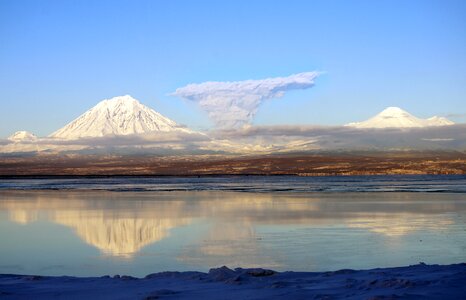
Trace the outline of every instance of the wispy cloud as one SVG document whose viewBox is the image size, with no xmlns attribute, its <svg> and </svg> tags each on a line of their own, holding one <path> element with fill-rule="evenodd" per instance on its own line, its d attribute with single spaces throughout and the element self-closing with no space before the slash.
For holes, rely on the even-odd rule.
<svg viewBox="0 0 466 300">
<path fill-rule="evenodd" d="M 444 117 L 451 118 L 466 118 L 466 113 L 450 113 L 452 114 L 448 114 Z"/>
<path fill-rule="evenodd" d="M 174 155 L 209 154 L 259 154 L 305 152 L 333 150 L 395 150 L 400 149 L 423 150 L 451 150 L 466 151 L 466 124 L 455 125 L 420 128 L 404 128 L 362 129 L 339 126 L 248 126 L 236 129 L 222 129 L 210 131 L 204 134 L 180 132 L 159 132 L 141 135 L 112 136 L 95 138 L 85 138 L 77 140 L 65 140 L 49 138 L 39 138 L 35 141 L 14 142 L 7 140 L 0 140 L 0 153 L 45 152 L 117 153 Z"/>
<path fill-rule="evenodd" d="M 0 153 L 46 152 L 64 152 L 69 151 L 73 152 L 86 151 L 95 151 L 100 149 L 103 152 L 118 152 L 120 148 L 129 153 L 140 153 L 146 151 L 145 149 L 151 149 L 150 153 L 158 153 L 157 150 L 164 150 L 163 154 L 167 155 L 180 153 L 180 151 L 184 151 L 188 153 L 196 153 L 200 147 L 199 144 L 203 144 L 212 140 L 207 136 L 200 133 L 176 131 L 174 132 L 156 132 L 144 134 L 120 135 L 113 135 L 101 137 L 92 137 L 69 140 L 65 139 L 51 138 L 39 138 L 33 141 L 23 141 L 15 142 L 7 140 L 0 140 Z"/>
<path fill-rule="evenodd" d="M 208 133 L 212 138 L 234 141 L 237 145 L 257 145 L 266 146 L 272 150 L 317 150 L 364 150 L 416 149 L 420 150 L 449 149 L 462 150 L 466 149 L 466 125 L 461 123 L 456 125 L 421 128 L 403 128 L 361 129 L 339 126 L 254 126 L 237 129 L 219 130 Z"/>
<path fill-rule="evenodd" d="M 197 102 L 202 109 L 205 110 L 216 126 L 223 128 L 234 128 L 251 122 L 257 112 L 260 105 L 264 100 L 283 96 L 286 91 L 294 89 L 305 89 L 314 86 L 314 80 L 319 74 L 319 72 L 306 72 L 284 77 L 280 77 L 257 80 L 250 80 L 231 82 L 206 82 L 198 84 L 190 84 L 184 87 L 178 88 L 172 95 L 177 96 L 192 101 Z"/>
</svg>

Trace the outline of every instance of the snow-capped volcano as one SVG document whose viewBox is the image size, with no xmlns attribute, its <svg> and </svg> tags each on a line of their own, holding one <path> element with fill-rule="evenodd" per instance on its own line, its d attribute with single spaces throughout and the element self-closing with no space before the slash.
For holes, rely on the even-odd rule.
<svg viewBox="0 0 466 300">
<path fill-rule="evenodd" d="M 428 123 L 432 125 L 428 125 L 430 126 L 438 126 L 451 125 L 456 124 L 448 119 L 444 117 L 434 116 L 432 117 L 427 119 Z"/>
<path fill-rule="evenodd" d="M 189 132 L 189 130 L 181 127 L 171 120 L 163 116 L 159 113 L 144 105 L 129 95 L 125 95 L 109 99 L 105 99 L 70 123 L 50 135 L 50 137 L 64 139 L 76 139 L 86 137 L 100 137 L 110 135 L 124 135 L 154 132 L 184 131 Z"/>
<path fill-rule="evenodd" d="M 396 107 L 389 107 L 384 110 L 375 116 L 365 121 L 361 122 L 355 122 L 344 125 L 347 126 L 361 128 L 403 128 L 418 127 L 439 126 L 452 125 L 455 123 L 443 117 L 436 116 L 426 119 L 418 118 L 400 108 Z"/>
<path fill-rule="evenodd" d="M 13 142 L 26 142 L 35 141 L 37 140 L 37 136 L 27 131 L 18 131 L 8 137 L 8 141 L 9 140 Z"/>
</svg>

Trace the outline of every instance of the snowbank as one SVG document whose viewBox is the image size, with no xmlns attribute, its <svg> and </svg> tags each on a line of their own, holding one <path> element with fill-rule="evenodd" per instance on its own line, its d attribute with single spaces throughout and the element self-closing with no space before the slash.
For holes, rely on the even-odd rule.
<svg viewBox="0 0 466 300">
<path fill-rule="evenodd" d="M 263 269 L 230 269 L 226 267 L 211 269 L 208 273 L 196 272 L 166 272 L 151 274 L 142 279 L 129 276 L 111 276 L 82 278 L 65 276 L 58 277 L 20 275 L 0 275 L 0 298 L 5 299 L 163 299 L 322 299 L 394 299 L 404 298 L 415 299 L 419 298 L 436 299 L 459 299 L 466 296 L 466 263 L 450 265 L 426 265 L 422 263 L 414 266 L 354 271 L 356 270 L 342 270 L 331 272 L 279 272 Z"/>
</svg>

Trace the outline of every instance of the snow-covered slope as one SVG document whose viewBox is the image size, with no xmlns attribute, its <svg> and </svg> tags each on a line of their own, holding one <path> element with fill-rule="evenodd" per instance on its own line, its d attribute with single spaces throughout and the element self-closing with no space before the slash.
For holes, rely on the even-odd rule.
<svg viewBox="0 0 466 300">
<path fill-rule="evenodd" d="M 159 113 L 142 104 L 131 96 L 127 95 L 104 100 L 100 102 L 92 108 L 64 127 L 51 134 L 50 137 L 64 139 L 76 139 L 86 137 L 100 137 L 110 135 L 123 135 L 147 133 L 156 131 L 160 132 L 179 131 L 190 131 L 179 126 L 173 121 L 163 116 Z"/>
<path fill-rule="evenodd" d="M 355 122 L 344 125 L 359 128 L 406 128 L 417 127 L 438 126 L 453 125 L 454 123 L 446 118 L 435 116 L 428 119 L 424 119 L 418 118 L 405 111 L 400 108 L 396 107 L 389 107 L 384 110 L 375 116 L 365 121 L 361 122 Z"/>
<path fill-rule="evenodd" d="M 35 141 L 37 140 L 37 136 L 27 131 L 18 131 L 8 137 L 8 141 L 9 140 L 13 142 L 30 142 Z"/>
<path fill-rule="evenodd" d="M 427 119 L 427 120 L 431 127 L 432 126 L 436 126 L 451 125 L 456 124 L 448 119 L 444 117 L 434 116 L 432 117 Z"/>
</svg>

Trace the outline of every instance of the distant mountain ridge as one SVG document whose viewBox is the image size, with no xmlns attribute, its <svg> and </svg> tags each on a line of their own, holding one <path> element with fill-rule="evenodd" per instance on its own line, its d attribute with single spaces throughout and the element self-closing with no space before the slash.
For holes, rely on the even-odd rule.
<svg viewBox="0 0 466 300">
<path fill-rule="evenodd" d="M 10 136 L 9 135 L 8 140 L 15 142 L 22 142 L 33 141 L 37 140 L 37 136 L 27 131 L 17 131 Z"/>
<path fill-rule="evenodd" d="M 427 119 L 423 119 L 416 117 L 400 108 L 396 107 L 389 107 L 384 110 L 375 116 L 365 121 L 359 122 L 355 122 L 344 125 L 346 126 L 358 128 L 404 128 L 421 127 L 438 126 L 453 125 L 453 122 L 443 117 L 434 116 Z"/>
<path fill-rule="evenodd" d="M 130 96 L 126 95 L 103 100 L 67 125 L 47 137 L 37 137 L 28 131 L 18 131 L 6 139 L 0 139 L 0 155 L 39 153 L 47 154 L 54 153 L 105 154 L 150 154 L 163 155 L 246 154 L 296 153 L 326 150 L 395 150 L 399 149 L 438 150 L 466 150 L 466 124 L 456 124 L 442 117 L 432 117 L 428 119 L 420 119 L 399 108 L 390 107 L 367 121 L 347 124 L 346 130 L 340 126 L 324 126 L 318 127 L 310 125 L 296 126 L 247 126 L 233 131 L 215 130 L 204 132 L 197 132 L 181 126 L 141 103 Z M 362 130 L 358 128 L 375 128 L 375 130 Z M 384 130 L 384 128 L 398 128 L 398 130 Z"/>
<path fill-rule="evenodd" d="M 188 129 L 180 127 L 177 123 L 164 116 L 152 109 L 144 105 L 129 95 L 126 95 L 103 100 L 80 116 L 62 128 L 49 135 L 48 137 L 64 139 L 77 139 L 87 137 L 101 137 L 111 135 L 121 135 L 140 134 L 152 132 L 189 131 Z"/>
</svg>

